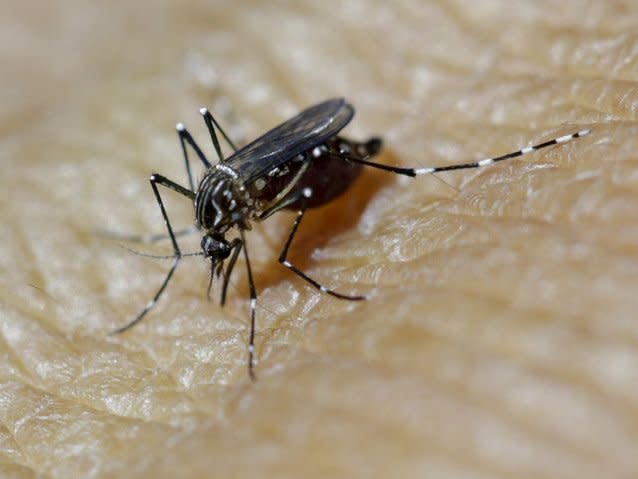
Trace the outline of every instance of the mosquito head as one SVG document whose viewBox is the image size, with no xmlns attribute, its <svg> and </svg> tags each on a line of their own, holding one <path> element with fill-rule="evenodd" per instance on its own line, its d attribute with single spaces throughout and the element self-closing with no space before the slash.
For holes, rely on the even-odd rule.
<svg viewBox="0 0 638 479">
<path fill-rule="evenodd" d="M 222 235 L 206 234 L 202 237 L 201 245 L 204 256 L 211 259 L 213 263 L 225 260 L 231 254 L 231 246 Z"/>
</svg>

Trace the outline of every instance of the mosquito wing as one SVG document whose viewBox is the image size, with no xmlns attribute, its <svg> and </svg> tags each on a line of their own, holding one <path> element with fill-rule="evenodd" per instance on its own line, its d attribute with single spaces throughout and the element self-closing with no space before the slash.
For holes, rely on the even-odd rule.
<svg viewBox="0 0 638 479">
<path fill-rule="evenodd" d="M 223 164 L 233 169 L 246 185 L 261 177 L 274 168 L 290 160 L 299 154 L 321 144 L 344 128 L 350 121 L 354 114 L 354 108 L 342 98 L 328 100 L 308 108 L 245 146 L 224 160 Z"/>
</svg>

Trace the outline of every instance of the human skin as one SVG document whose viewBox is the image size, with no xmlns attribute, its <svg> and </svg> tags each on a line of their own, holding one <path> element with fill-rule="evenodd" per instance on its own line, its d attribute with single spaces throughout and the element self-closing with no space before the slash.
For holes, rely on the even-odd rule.
<svg viewBox="0 0 638 479">
<path fill-rule="evenodd" d="M 637 2 L 477 2 L 411 2 L 243 2 L 117 3 L 57 2 L 55 6 L 7 5 L 0 20 L 2 79 L 0 119 L 2 240 L 0 244 L 0 477 L 50 477 L 468 477 L 539 478 L 636 477 L 638 428 L 638 178 Z M 115 337 L 109 333 L 135 316 L 161 285 L 170 263 L 137 256 L 95 232 L 162 233 L 164 225 L 147 180 L 152 171 L 187 184 L 174 123 L 184 122 L 213 160 L 213 151 L 197 109 L 207 105 L 236 139 L 251 139 L 310 104 L 344 95 L 358 110 L 345 135 L 360 140 L 379 134 L 385 141 L 380 163 L 422 167 L 481 159 L 589 127 L 588 137 L 483 169 L 410 179 L 367 170 L 346 195 L 305 217 L 290 258 L 316 279 L 344 293 L 367 295 L 366 302 L 346 302 L 322 295 L 276 262 L 295 215 L 281 212 L 248 232 L 248 246 L 258 290 L 256 383 L 247 375 L 248 293 L 244 261 L 237 264 L 225 309 L 218 306 L 218 288 L 207 301 L 208 265 L 200 257 L 185 259 L 156 308 L 136 328 Z M 193 224 L 192 204 L 166 191 L 167 205 L 177 228 Z M 171 254 L 169 243 L 125 245 L 152 254 Z M 198 251 L 199 236 L 184 240 L 184 251 Z"/>
</svg>

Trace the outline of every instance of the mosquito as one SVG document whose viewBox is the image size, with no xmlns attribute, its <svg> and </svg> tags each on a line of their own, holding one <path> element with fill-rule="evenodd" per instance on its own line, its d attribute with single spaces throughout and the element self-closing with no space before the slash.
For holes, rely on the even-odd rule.
<svg viewBox="0 0 638 479">
<path fill-rule="evenodd" d="M 245 232 L 251 229 L 251 222 L 263 221 L 282 209 L 297 211 L 296 217 L 278 259 L 279 263 L 321 292 L 340 299 L 356 301 L 363 300 L 365 296 L 343 294 L 323 285 L 299 269 L 288 260 L 288 253 L 306 211 L 326 204 L 347 191 L 365 166 L 412 177 L 454 170 L 478 168 L 525 155 L 541 149 L 565 143 L 589 134 L 590 130 L 585 129 L 499 156 L 461 164 L 411 168 L 391 166 L 371 161 L 381 150 L 383 140 L 374 136 L 363 142 L 350 140 L 338 134 L 354 117 L 355 109 L 344 98 L 334 98 L 312 106 L 238 149 L 207 108 L 199 109 L 210 135 L 218 161 L 213 165 L 181 122 L 176 127 L 183 154 L 188 182 L 188 188 L 157 173 L 150 175 L 150 184 L 162 215 L 173 250 L 172 264 L 163 282 L 153 297 L 133 320 L 112 333 L 122 333 L 140 322 L 159 300 L 183 257 L 191 255 L 182 253 L 176 238 L 183 233 L 173 230 L 160 193 L 159 185 L 192 200 L 195 213 L 195 229 L 202 233 L 201 252 L 195 254 L 209 259 L 211 267 L 209 293 L 213 278 L 222 278 L 220 305 L 225 304 L 230 278 L 239 256 L 243 251 L 250 297 L 250 329 L 248 345 L 248 371 L 251 379 L 255 381 L 255 343 L 257 294 L 246 244 Z M 187 146 L 191 147 L 207 171 L 197 186 L 193 179 Z M 223 157 L 217 130 L 233 151 L 227 158 Z"/>
</svg>

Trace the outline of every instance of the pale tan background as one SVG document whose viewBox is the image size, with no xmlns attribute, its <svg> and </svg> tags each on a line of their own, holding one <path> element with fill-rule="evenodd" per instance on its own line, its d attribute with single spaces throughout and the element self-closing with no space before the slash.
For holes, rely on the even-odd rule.
<svg viewBox="0 0 638 479">
<path fill-rule="evenodd" d="M 0 208 L 0 476 L 16 478 L 123 477 L 281 477 L 638 478 L 638 194 L 638 1 L 356 1 L 344 2 L 54 2 L 4 2 L 0 24 Z M 359 110 L 347 133 L 357 138 L 380 133 L 387 143 L 381 162 L 418 166 L 450 163 L 500 153 L 585 127 L 593 128 L 590 138 L 481 171 L 442 174 L 460 193 L 431 178 L 400 179 L 377 172 L 367 173 L 348 196 L 306 218 L 292 257 L 316 278 L 343 291 L 369 294 L 369 301 L 354 304 L 321 296 L 275 263 L 292 216 L 280 214 L 248 236 L 259 291 L 258 382 L 251 385 L 246 374 L 248 307 L 243 262 L 237 268 L 227 309 L 205 300 L 207 266 L 199 257 L 185 261 L 157 309 L 138 327 L 120 338 L 106 335 L 141 309 L 161 282 L 169 264 L 135 256 L 93 233 L 98 228 L 135 233 L 161 232 L 163 228 L 147 179 L 152 170 L 185 181 L 174 124 L 183 120 L 211 152 L 198 107 L 209 105 L 236 136 L 251 138 L 309 104 L 338 94 L 348 97 Z M 191 206 L 177 198 L 169 204 L 177 226 L 190 224 Z M 170 253 L 167 243 L 140 249 Z"/>
</svg>

